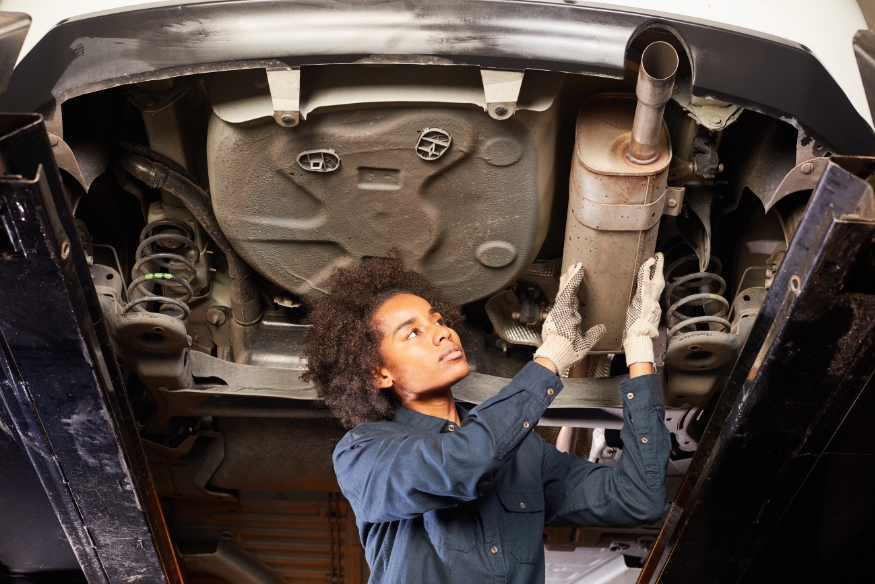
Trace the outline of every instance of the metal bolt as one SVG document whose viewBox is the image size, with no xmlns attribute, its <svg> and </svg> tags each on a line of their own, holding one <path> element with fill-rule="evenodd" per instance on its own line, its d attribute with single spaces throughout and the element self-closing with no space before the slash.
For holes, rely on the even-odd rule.
<svg viewBox="0 0 875 584">
<path fill-rule="evenodd" d="M 207 311 L 207 318 L 208 322 L 214 325 L 218 326 L 224 324 L 226 318 L 224 312 L 216 308 L 212 308 Z"/>
<path fill-rule="evenodd" d="M 500 106 L 496 106 L 494 110 L 495 114 L 499 116 L 503 116 L 507 114 L 508 110 L 505 106 L 499 105 Z"/>
<path fill-rule="evenodd" d="M 718 116 L 712 116 L 711 120 L 712 124 L 717 125 L 722 125 L 722 119 Z"/>
<path fill-rule="evenodd" d="M 667 203 L 670 208 L 674 208 L 677 204 L 677 201 L 674 199 L 669 199 L 667 202 Z"/>
<path fill-rule="evenodd" d="M 144 100 L 142 105 L 145 110 L 152 110 L 156 107 L 157 103 L 154 99 L 149 98 L 149 99 Z"/>
<path fill-rule="evenodd" d="M 813 170 L 813 164 L 809 162 L 808 162 L 801 164 L 800 170 L 802 173 L 807 175 L 811 173 Z"/>
<path fill-rule="evenodd" d="M 286 124 L 290 124 L 294 123 L 295 120 L 293 116 L 289 114 L 286 114 L 281 117 L 281 121 Z"/>
</svg>

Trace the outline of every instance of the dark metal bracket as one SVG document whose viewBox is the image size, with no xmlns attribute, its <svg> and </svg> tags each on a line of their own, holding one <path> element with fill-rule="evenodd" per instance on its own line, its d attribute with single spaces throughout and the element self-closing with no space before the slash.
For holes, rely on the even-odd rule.
<svg viewBox="0 0 875 584">
<path fill-rule="evenodd" d="M 23 444 L 89 583 L 180 583 L 184 581 L 150 475 L 118 367 L 108 339 L 98 301 L 41 116 L 28 114 L 0 114 L 0 337 L 0 399 L 13 422 L 17 439 Z"/>
<path fill-rule="evenodd" d="M 875 158 L 833 157 L 815 191 L 746 344 L 722 394 L 664 526 L 638 582 L 672 583 L 705 582 L 713 584 L 738 582 L 760 552 L 847 413 L 875 371 L 875 278 L 872 268 L 875 257 L 875 203 L 872 186 L 866 180 L 875 170 Z"/>
</svg>

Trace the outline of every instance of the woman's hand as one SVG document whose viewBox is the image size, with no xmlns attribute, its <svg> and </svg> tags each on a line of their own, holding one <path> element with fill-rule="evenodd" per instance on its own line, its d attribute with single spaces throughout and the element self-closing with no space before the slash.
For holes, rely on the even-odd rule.
<svg viewBox="0 0 875 584">
<path fill-rule="evenodd" d="M 658 336 L 658 327 L 661 316 L 659 301 L 664 287 L 663 265 L 664 259 L 662 253 L 658 253 L 647 261 L 639 268 L 636 292 L 628 309 L 623 341 L 627 364 L 630 368 L 630 377 L 654 372 L 652 366 L 654 360 L 653 342 Z"/>
<path fill-rule="evenodd" d="M 569 368 L 583 359 L 587 353 L 606 332 L 604 325 L 597 325 L 589 329 L 583 336 L 580 332 L 581 318 L 579 312 L 579 303 L 577 292 L 584 275 L 582 264 L 578 263 L 571 266 L 561 279 L 555 302 L 542 328 L 542 344 L 535 353 L 536 362 L 544 365 L 543 360 L 549 361 L 554 366 L 549 368 L 560 375 Z"/>
</svg>

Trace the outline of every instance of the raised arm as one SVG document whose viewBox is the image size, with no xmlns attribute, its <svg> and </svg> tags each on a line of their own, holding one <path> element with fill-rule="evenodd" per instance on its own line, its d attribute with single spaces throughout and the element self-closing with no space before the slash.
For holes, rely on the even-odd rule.
<svg viewBox="0 0 875 584">
<path fill-rule="evenodd" d="M 434 509 L 449 507 L 476 498 L 478 483 L 496 473 L 536 425 L 537 420 L 562 388 L 560 378 L 540 364 L 529 363 L 500 393 L 472 409 L 464 425 L 451 432 L 430 434 L 410 434 L 395 425 L 381 422 L 362 424 L 348 433 L 335 449 L 334 464 L 339 483 L 345 496 L 354 503 L 359 520 L 372 523 L 411 518 Z"/>
<path fill-rule="evenodd" d="M 434 509 L 447 507 L 476 498 L 478 484 L 498 471 L 532 430 L 545 410 L 563 387 L 551 365 L 561 372 L 580 360 L 606 331 L 601 324 L 580 335 L 577 290 L 583 277 L 583 269 L 578 263 L 563 276 L 554 306 L 543 327 L 544 342 L 535 354 L 540 363 L 529 363 L 499 394 L 473 409 L 462 427 L 451 432 L 438 434 L 409 434 L 396 425 L 378 422 L 360 425 L 347 434 L 334 451 L 335 469 L 343 494 L 353 502 L 359 519 L 366 522 L 382 522 L 414 517 Z"/>
<path fill-rule="evenodd" d="M 660 385 L 657 375 L 653 373 L 653 340 L 657 337 L 660 317 L 659 297 L 664 286 L 662 254 L 657 254 L 642 265 L 639 271 L 636 292 L 628 311 L 624 337 L 624 348 L 630 368 L 630 379 L 621 383 L 624 417 L 621 437 L 624 447 L 619 461 L 613 469 L 558 452 L 554 447 L 544 443 L 543 473 L 546 504 L 546 522 L 555 525 L 633 525 L 655 521 L 664 513 L 668 505 L 665 499 L 665 474 L 671 446 L 669 433 L 664 424 L 664 410 Z"/>
<path fill-rule="evenodd" d="M 559 452 L 554 446 L 544 443 L 543 471 L 545 498 L 545 520 L 549 525 L 566 526 L 630 526 L 657 521 L 668 508 L 665 493 L 665 473 L 671 446 L 669 433 L 664 424 L 664 413 L 659 382 L 656 373 L 630 379 L 622 382 L 624 421 L 621 437 L 624 446 L 622 455 L 614 468 L 592 463 L 575 456 Z"/>
</svg>

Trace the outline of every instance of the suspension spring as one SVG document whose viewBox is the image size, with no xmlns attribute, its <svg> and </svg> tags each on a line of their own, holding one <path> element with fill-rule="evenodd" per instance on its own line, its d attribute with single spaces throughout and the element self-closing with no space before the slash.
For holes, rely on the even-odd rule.
<svg viewBox="0 0 875 584">
<path fill-rule="evenodd" d="M 190 312 L 188 304 L 193 295 L 193 288 L 189 280 L 194 278 L 197 272 L 195 264 L 199 259 L 200 253 L 191 228 L 183 222 L 172 220 L 158 220 L 147 225 L 140 234 L 140 242 L 135 254 L 135 263 L 131 272 L 132 281 L 127 289 L 128 303 L 124 311 L 126 314 L 131 311 L 148 312 L 150 303 L 157 303 L 157 312 L 174 316 L 184 321 L 188 319 Z M 184 255 L 186 248 L 193 251 L 193 260 Z M 187 271 L 191 274 L 188 279 L 177 274 L 181 271 Z M 160 287 L 161 294 L 156 292 L 155 286 Z"/>
<path fill-rule="evenodd" d="M 668 329 L 666 338 L 670 339 L 685 328 L 692 328 L 691 332 L 697 330 L 699 324 L 707 324 L 712 331 L 715 325 L 727 333 L 732 325 L 726 318 L 730 308 L 728 302 L 724 296 L 727 286 L 725 280 L 719 275 L 722 270 L 722 264 L 718 258 L 712 256 L 707 267 L 710 271 L 698 271 L 679 276 L 673 275 L 682 268 L 697 264 L 699 260 L 695 253 L 680 258 L 669 265 L 665 271 L 666 288 L 664 294 L 664 304 L 668 306 L 665 317 Z M 703 315 L 693 315 L 694 307 L 702 307 Z"/>
</svg>

